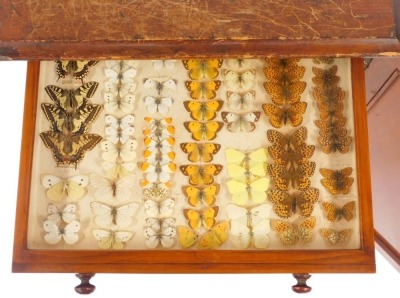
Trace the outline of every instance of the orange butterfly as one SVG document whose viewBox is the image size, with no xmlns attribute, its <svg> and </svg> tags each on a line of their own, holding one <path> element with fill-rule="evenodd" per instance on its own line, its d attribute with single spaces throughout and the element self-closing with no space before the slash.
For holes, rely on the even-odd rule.
<svg viewBox="0 0 400 298">
<path fill-rule="evenodd" d="M 340 77 L 336 75 L 338 69 L 338 65 L 334 65 L 330 68 L 325 70 L 320 68 L 314 67 L 313 66 L 312 70 L 315 75 L 316 76 L 312 78 L 312 80 L 316 85 L 321 86 L 326 86 L 331 88 L 335 87 L 338 83 L 340 79 Z"/>
<path fill-rule="evenodd" d="M 215 79 L 218 75 L 219 74 L 218 67 L 219 69 L 222 65 L 223 61 L 222 59 L 210 59 L 206 60 L 196 59 L 191 59 L 189 60 L 184 60 L 182 61 L 184 66 L 188 71 L 189 69 L 189 76 L 192 80 L 207 79 Z"/>
<path fill-rule="evenodd" d="M 350 188 L 355 178 L 349 177 L 353 170 L 350 166 L 345 168 L 340 170 L 336 170 L 324 168 L 320 168 L 320 172 L 324 178 L 321 181 L 322 185 L 333 195 L 340 194 L 347 194 L 350 192 Z"/>
<path fill-rule="evenodd" d="M 198 245 L 199 250 L 200 249 L 215 249 L 219 247 L 224 243 L 225 243 L 228 237 L 228 233 L 230 229 L 230 222 L 228 221 L 223 221 L 218 223 L 211 229 L 211 230 L 207 232 L 202 236 Z"/>
<path fill-rule="evenodd" d="M 309 178 L 313 175 L 315 170 L 316 164 L 309 161 L 300 165 L 296 168 L 287 169 L 283 166 L 279 165 L 267 165 L 267 170 L 270 176 L 274 179 L 275 187 L 280 190 L 286 191 L 289 187 L 296 188 L 300 190 L 306 190 L 310 186 L 311 182 Z"/>
<path fill-rule="evenodd" d="M 195 186 L 200 185 L 209 185 L 213 183 L 214 181 L 214 176 L 218 175 L 221 171 L 223 167 L 222 165 L 218 164 L 208 164 L 206 165 L 184 165 L 180 166 L 180 170 L 185 176 L 189 176 L 189 182 L 190 184 Z"/>
<path fill-rule="evenodd" d="M 215 121 L 202 122 L 194 121 L 186 121 L 188 122 L 184 122 L 184 126 L 188 132 L 192 133 L 192 138 L 197 141 L 205 141 L 212 140 L 216 138 L 218 132 L 222 129 L 223 125 L 223 122 Z"/>
<path fill-rule="evenodd" d="M 320 136 L 318 139 L 319 144 L 321 145 L 321 148 L 324 153 L 328 154 L 332 152 L 337 152 L 337 151 L 343 154 L 349 152 L 351 143 L 352 143 L 352 137 L 349 136 L 345 137 L 341 137 L 335 134 L 330 134 L 332 135 L 324 136 Z"/>
<path fill-rule="evenodd" d="M 275 145 L 268 147 L 268 153 L 276 163 L 285 167 L 289 165 L 291 167 L 300 165 L 306 163 L 310 159 L 313 154 L 315 150 L 315 145 L 307 145 L 303 145 L 298 147 L 294 149 L 290 148 L 287 150 L 283 150 L 279 145 Z"/>
<path fill-rule="evenodd" d="M 188 160 L 192 162 L 196 162 L 200 161 L 205 162 L 209 162 L 213 160 L 213 155 L 214 155 L 220 150 L 221 146 L 220 144 L 214 143 L 181 143 L 180 146 L 183 152 L 188 154 Z"/>
<path fill-rule="evenodd" d="M 215 218 L 218 214 L 219 209 L 216 205 L 215 207 L 209 207 L 202 211 L 198 211 L 193 209 L 184 209 L 183 212 L 185 217 L 188 221 L 188 224 L 192 229 L 197 230 L 203 227 L 209 230 L 210 229 L 214 226 L 216 222 Z"/>
<path fill-rule="evenodd" d="M 218 184 L 210 184 L 212 185 L 202 186 L 185 186 L 183 187 L 183 191 L 186 196 L 188 200 L 188 202 L 191 206 L 196 207 L 200 205 L 201 204 L 208 206 L 210 206 L 214 204 L 216 199 L 216 195 L 218 194 L 220 188 Z"/>
<path fill-rule="evenodd" d="M 205 101 L 192 100 L 183 102 L 185 109 L 189 112 L 192 119 L 200 121 L 208 121 L 214 119 L 216 116 L 216 112 L 217 112 L 221 109 L 223 105 L 223 101 L 221 100 L 213 100 Z"/>
<path fill-rule="evenodd" d="M 318 230 L 318 231 L 321 237 L 329 244 L 333 246 L 338 245 L 344 245 L 350 238 L 353 230 L 349 229 L 337 230 L 325 228 L 322 228 Z"/>
<path fill-rule="evenodd" d="M 311 242 L 313 235 L 313 230 L 316 225 L 316 219 L 313 215 L 299 224 L 293 224 L 281 221 L 272 221 L 272 228 L 278 233 L 280 241 L 286 246 L 294 245 L 300 241 L 305 244 Z"/>
<path fill-rule="evenodd" d="M 329 221 L 334 222 L 343 218 L 347 221 L 349 221 L 353 219 L 354 215 L 355 201 L 351 201 L 341 206 L 343 207 L 340 207 L 334 204 L 326 202 L 322 202 L 321 204 L 326 216 Z"/>
<path fill-rule="evenodd" d="M 301 127 L 300 127 L 294 132 L 290 135 L 291 134 L 283 134 L 279 131 L 270 129 L 271 130 L 267 130 L 267 138 L 269 142 L 275 145 L 279 145 L 282 149 L 287 149 L 292 148 L 294 149 L 304 145 L 307 138 L 307 128 L 303 126 Z"/>
<path fill-rule="evenodd" d="M 269 121 L 272 126 L 276 128 L 280 128 L 284 125 L 286 125 L 290 122 L 293 127 L 296 127 L 302 124 L 303 118 L 302 116 L 305 112 L 307 107 L 307 103 L 303 102 L 298 102 L 288 106 L 280 107 L 275 105 L 267 103 L 262 105 L 263 110 L 265 114 L 269 117 Z"/>
<path fill-rule="evenodd" d="M 215 81 L 198 82 L 200 81 L 187 81 L 186 80 L 185 85 L 188 91 L 190 91 L 190 97 L 193 99 L 199 99 L 203 98 L 208 99 L 214 99 L 216 96 L 216 91 L 220 88 L 221 84 L 221 81 L 217 80 L 213 80 Z"/>
</svg>

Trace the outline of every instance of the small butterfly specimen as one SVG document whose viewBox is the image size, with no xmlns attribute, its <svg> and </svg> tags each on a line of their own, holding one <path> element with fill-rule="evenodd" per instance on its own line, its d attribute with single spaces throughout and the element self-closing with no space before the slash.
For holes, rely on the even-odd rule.
<svg viewBox="0 0 400 298">
<path fill-rule="evenodd" d="M 155 79 L 145 79 L 143 85 L 144 89 L 145 89 L 148 96 L 155 97 L 160 97 L 162 98 L 171 97 L 176 89 L 177 85 L 177 82 L 173 79 L 169 79 L 164 81 L 160 81 Z"/>
<path fill-rule="evenodd" d="M 225 83 L 227 87 L 228 88 L 234 91 L 241 90 L 247 90 L 251 88 L 255 83 L 256 73 L 257 72 L 253 69 L 240 72 L 241 73 L 231 70 L 226 70 L 224 71 Z"/>
<path fill-rule="evenodd" d="M 77 209 L 77 205 L 74 203 L 68 203 L 63 209 L 59 209 L 56 205 L 52 204 L 48 204 L 48 214 L 47 219 L 50 220 L 56 224 L 60 223 L 58 222 L 70 223 L 75 220 L 76 220 L 76 215 L 75 213 Z"/>
<path fill-rule="evenodd" d="M 212 185 L 200 186 L 185 186 L 182 188 L 183 192 L 187 198 L 189 204 L 194 207 L 198 207 L 200 205 L 211 206 L 215 203 L 216 199 L 216 195 L 218 195 L 220 187 L 218 184 L 210 184 Z"/>
<path fill-rule="evenodd" d="M 149 199 L 145 200 L 144 204 L 144 208 L 147 216 L 155 217 L 158 216 L 165 217 L 170 216 L 174 212 L 175 200 L 172 198 L 167 198 L 163 200 L 155 200 Z"/>
<path fill-rule="evenodd" d="M 281 59 L 279 58 L 267 58 L 266 61 L 268 66 L 266 67 L 269 67 L 277 69 L 277 71 L 281 72 L 283 71 L 287 71 L 293 68 L 295 68 L 299 66 L 298 64 L 300 61 L 300 59 L 296 58 Z"/>
<path fill-rule="evenodd" d="M 352 143 L 352 137 L 350 136 L 345 136 L 344 131 L 337 130 L 338 135 L 337 133 L 326 135 L 328 136 L 319 136 L 318 141 L 321 146 L 322 151 L 327 154 L 331 153 L 332 152 L 339 152 L 343 154 L 349 152 L 351 143 Z"/>
<path fill-rule="evenodd" d="M 316 217 L 312 216 L 306 219 L 299 224 L 289 223 L 277 220 L 272 222 L 272 227 L 278 234 L 280 240 L 283 245 L 287 246 L 291 246 L 301 242 L 304 244 L 310 243 L 313 238 L 313 230 L 316 225 Z"/>
<path fill-rule="evenodd" d="M 90 208 L 92 212 L 95 216 L 94 220 L 96 224 L 102 227 L 107 227 L 111 225 L 116 225 L 122 228 L 126 227 L 132 224 L 133 218 L 137 213 L 141 204 L 135 202 L 122 205 L 116 206 L 94 201 L 90 203 Z"/>
<path fill-rule="evenodd" d="M 176 230 L 177 229 L 173 226 L 163 227 L 162 226 L 158 229 L 155 228 L 151 226 L 149 226 L 144 228 L 145 243 L 147 247 L 153 249 L 159 246 L 163 247 L 164 248 L 169 248 L 173 246 L 175 242 Z"/>
<path fill-rule="evenodd" d="M 194 80 L 207 79 L 213 80 L 217 77 L 219 73 L 218 68 L 222 67 L 223 59 L 210 59 L 206 60 L 196 59 L 192 59 L 190 60 L 184 60 L 182 61 L 185 68 L 189 71 L 189 75 L 190 79 Z"/>
<path fill-rule="evenodd" d="M 187 81 L 186 80 L 185 85 L 188 91 L 190 91 L 190 97 L 193 99 L 201 99 L 203 98 L 208 100 L 216 98 L 216 91 L 220 88 L 221 84 L 221 81 L 217 80 L 213 80 L 215 81 L 198 82 L 200 81 Z"/>
<path fill-rule="evenodd" d="M 340 79 L 341 78 L 335 74 L 337 74 L 338 66 L 334 65 L 328 69 L 325 70 L 320 68 L 314 67 L 312 67 L 312 70 L 315 75 L 312 79 L 313 83 L 317 85 L 318 86 L 325 86 L 331 88 L 332 88 L 336 87 Z"/>
<path fill-rule="evenodd" d="M 295 214 L 299 211 L 302 216 L 307 217 L 311 216 L 314 209 L 314 204 L 318 201 L 319 197 L 319 190 L 315 188 L 307 188 L 307 189 L 298 193 L 292 194 L 287 193 L 289 192 L 279 190 L 277 189 L 268 191 L 268 198 L 274 205 L 274 210 L 277 215 L 281 218 L 288 218 Z"/>
<path fill-rule="evenodd" d="M 166 183 L 170 181 L 171 179 L 171 174 L 175 172 L 176 168 L 175 164 L 171 162 L 165 163 L 158 162 L 154 164 L 146 161 L 146 162 L 142 163 L 141 168 L 142 171 L 146 173 L 146 179 L 148 182 L 152 182 L 157 183 L 157 182 Z"/>
<path fill-rule="evenodd" d="M 277 106 L 269 103 L 261 105 L 265 114 L 269 117 L 269 121 L 272 126 L 276 128 L 279 128 L 285 125 L 289 124 L 294 127 L 301 125 L 303 121 L 303 115 L 305 112 L 307 107 L 307 103 L 303 102 L 297 102 L 290 105 L 286 105 L 282 107 Z"/>
<path fill-rule="evenodd" d="M 219 121 L 197 122 L 199 121 L 186 121 L 185 123 L 184 121 L 184 126 L 188 132 L 192 133 L 192 138 L 197 141 L 207 141 L 215 139 L 217 137 L 217 133 L 222 129 L 224 123 Z"/>
<path fill-rule="evenodd" d="M 213 160 L 213 156 L 220 150 L 221 146 L 220 144 L 214 143 L 181 143 L 180 146 L 183 152 L 187 154 L 188 154 L 188 160 L 192 162 L 198 162 L 200 161 L 205 162 L 209 162 Z"/>
<path fill-rule="evenodd" d="M 288 169 L 281 165 L 267 165 L 267 170 L 269 174 L 274 180 L 275 187 L 280 190 L 284 191 L 288 190 L 290 186 L 299 190 L 306 190 L 310 186 L 311 182 L 309 178 L 313 175 L 315 170 L 316 164 L 309 161 L 300 165 L 296 168 L 292 167 Z"/>
<path fill-rule="evenodd" d="M 134 234 L 131 232 L 127 231 L 115 230 L 93 229 L 92 234 L 95 239 L 99 241 L 98 244 L 99 248 L 104 249 L 123 249 L 125 244 L 132 238 Z"/>
<path fill-rule="evenodd" d="M 54 175 L 48 174 L 42 174 L 41 177 L 41 182 L 42 186 L 46 188 L 46 195 L 50 200 L 55 201 L 60 201 L 66 197 L 72 201 L 76 201 L 83 197 L 86 193 L 86 188 L 89 183 L 89 176 L 85 175 L 76 175 L 66 178 L 62 178 Z"/>
<path fill-rule="evenodd" d="M 191 100 L 189 101 L 184 101 L 183 103 L 185 108 L 189 113 L 190 111 L 190 117 L 195 120 L 202 121 L 208 121 L 212 120 L 217 116 L 216 112 L 217 112 L 221 109 L 223 105 L 223 101 L 221 100 L 213 100 L 203 101 L 195 100 Z"/>
<path fill-rule="evenodd" d="M 184 165 L 180 166 L 180 170 L 184 175 L 189 177 L 189 183 L 194 186 L 203 185 L 208 185 L 213 184 L 214 180 L 214 176 L 218 175 L 222 170 L 223 166 L 219 164 L 191 165 Z"/>
<path fill-rule="evenodd" d="M 110 162 L 115 162 L 121 160 L 125 162 L 129 162 L 133 161 L 136 157 L 136 153 L 137 141 L 134 139 L 129 139 L 124 143 L 114 143 L 111 139 L 107 139 L 102 141 L 100 145 L 102 150 L 102 156 L 103 160 Z"/>
<path fill-rule="evenodd" d="M 146 108 L 149 113 L 155 113 L 160 112 L 158 113 L 164 114 L 168 113 L 169 110 L 173 103 L 173 99 L 170 97 L 159 97 L 145 96 L 144 101 Z"/>
<path fill-rule="evenodd" d="M 199 249 L 214 249 L 218 248 L 224 243 L 225 243 L 228 238 L 229 231 L 230 229 L 230 225 L 229 221 L 221 221 L 223 222 L 218 222 L 214 227 L 203 235 L 200 240 L 198 246 Z"/>
<path fill-rule="evenodd" d="M 233 68 L 247 68 L 251 66 L 252 64 L 252 63 L 251 59 L 244 59 L 238 58 L 240 59 L 227 59 L 225 60 L 228 65 Z"/>
<path fill-rule="evenodd" d="M 350 166 L 342 169 L 338 170 L 324 168 L 320 168 L 320 172 L 324 178 L 320 180 L 322 184 L 332 195 L 343 194 L 349 194 L 351 186 L 355 178 L 350 177 L 353 170 Z"/>
<path fill-rule="evenodd" d="M 204 210 L 200 211 L 193 209 L 185 209 L 184 208 L 183 213 L 185 217 L 188 221 L 188 225 L 194 230 L 198 230 L 202 227 L 203 227 L 209 230 L 214 226 L 216 222 L 215 218 L 218 214 L 219 208 L 216 206 L 213 207 L 208 207 Z"/>
<path fill-rule="evenodd" d="M 276 163 L 280 165 L 292 167 L 296 167 L 307 162 L 312 156 L 315 150 L 315 146 L 311 145 L 303 145 L 294 149 L 290 148 L 284 151 L 279 145 L 268 146 L 268 153 Z"/>
<path fill-rule="evenodd" d="M 228 91 L 226 94 L 227 96 L 228 107 L 236 111 L 249 110 L 253 109 L 255 103 L 256 95 L 255 90 L 251 90 L 244 93 L 240 93 Z"/>
<path fill-rule="evenodd" d="M 89 67 L 95 66 L 98 62 L 99 61 L 87 60 L 78 60 L 74 61 L 68 60 L 57 60 L 56 63 L 56 70 L 58 77 L 58 79 L 63 78 L 64 78 L 68 75 L 72 75 L 76 80 L 81 80 L 83 84 L 83 81 L 84 77 L 88 74 L 89 70 Z"/>
<path fill-rule="evenodd" d="M 84 84 L 76 89 L 64 89 L 54 85 L 49 85 L 45 87 L 45 92 L 49 95 L 50 99 L 54 101 L 56 106 L 62 109 L 67 113 L 74 113 L 77 109 L 86 104 L 87 100 L 93 96 L 97 89 L 99 83 L 93 81 Z"/>
<path fill-rule="evenodd" d="M 257 122 L 260 118 L 261 113 L 257 111 L 253 112 L 238 113 L 232 112 L 222 112 L 221 115 L 224 122 L 227 123 L 227 129 L 231 132 L 250 132 L 254 131 L 256 127 L 255 122 Z"/>
<path fill-rule="evenodd" d="M 340 207 L 335 204 L 324 202 L 321 203 L 322 208 L 325 213 L 326 217 L 329 221 L 334 222 L 339 220 L 343 218 L 347 221 L 348 221 L 352 220 L 354 216 L 355 202 L 356 201 L 351 201 L 341 206 L 343 207 Z"/>
<path fill-rule="evenodd" d="M 53 245 L 58 243 L 62 238 L 65 243 L 71 245 L 76 243 L 79 239 L 78 233 L 81 227 L 79 220 L 74 220 L 69 223 L 64 227 L 59 226 L 51 220 L 44 220 L 43 227 L 46 233 L 44 237 L 45 241 L 49 244 Z"/>
<path fill-rule="evenodd" d="M 84 134 L 80 135 L 70 136 L 64 134 L 51 131 L 41 132 L 40 136 L 46 147 L 52 150 L 53 156 L 57 164 L 57 166 L 62 165 L 73 165 L 76 167 L 79 162 L 83 159 L 86 152 L 91 150 L 101 141 L 102 137 L 98 135 L 92 134 Z"/>
<path fill-rule="evenodd" d="M 232 200 L 235 204 L 240 205 L 244 205 L 250 201 L 256 204 L 262 203 L 268 198 L 266 193 L 268 189 L 269 185 L 269 179 L 266 177 L 262 177 L 251 181 L 247 181 L 229 180 L 226 184 L 230 193 L 232 196 Z"/>
<path fill-rule="evenodd" d="M 198 235 L 191 229 L 187 227 L 183 226 L 179 226 L 178 229 L 179 241 L 180 245 L 184 248 L 189 248 L 193 246 L 197 241 L 198 239 Z"/>
<path fill-rule="evenodd" d="M 289 148 L 296 149 L 304 145 L 307 138 L 307 128 L 303 126 L 295 130 L 296 131 L 291 134 L 284 134 L 280 132 L 277 130 L 267 130 L 267 138 L 269 142 L 280 147 L 284 150 L 288 150 Z"/>
<path fill-rule="evenodd" d="M 131 199 L 133 195 L 133 191 L 135 182 L 134 176 L 130 175 L 114 180 L 109 179 L 98 174 L 93 173 L 89 175 L 90 179 L 90 183 L 94 190 L 94 195 L 96 199 L 103 201 L 127 201 Z"/>
<path fill-rule="evenodd" d="M 338 245 L 339 246 L 346 244 L 350 239 L 352 234 L 352 230 L 350 229 L 337 230 L 326 228 L 320 228 L 318 231 L 320 236 L 326 241 L 329 245 L 334 246 Z"/>
</svg>

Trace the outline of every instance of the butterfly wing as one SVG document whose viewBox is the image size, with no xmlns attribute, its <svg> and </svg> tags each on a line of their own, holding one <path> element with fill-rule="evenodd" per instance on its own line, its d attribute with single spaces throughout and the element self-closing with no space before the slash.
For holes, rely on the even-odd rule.
<svg viewBox="0 0 400 298">
<path fill-rule="evenodd" d="M 251 235 L 252 233 L 249 227 L 240 223 L 236 221 L 231 221 L 231 226 L 230 231 L 231 237 L 230 239 L 235 247 L 239 249 L 246 249 L 251 245 L 252 237 Z"/>
<path fill-rule="evenodd" d="M 102 227 L 106 227 L 114 223 L 114 213 L 116 212 L 115 207 L 110 207 L 109 205 L 102 203 L 94 201 L 90 203 L 90 207 L 92 212 L 95 216 L 95 223 L 100 226 Z"/>
<path fill-rule="evenodd" d="M 189 248 L 193 246 L 197 241 L 198 237 L 196 233 L 191 229 L 188 228 L 184 226 L 179 226 L 178 229 L 179 241 L 180 245 L 184 248 Z"/>
<path fill-rule="evenodd" d="M 227 240 L 229 231 L 230 229 L 230 225 L 229 221 L 224 221 L 216 224 L 211 230 L 207 232 L 202 236 L 198 245 L 199 249 L 214 249 L 220 247 Z"/>
<path fill-rule="evenodd" d="M 74 244 L 79 240 L 79 236 L 78 233 L 80 229 L 81 226 L 79 221 L 75 220 L 66 225 L 64 228 L 63 234 L 63 238 L 66 243 L 70 245 Z"/>
<path fill-rule="evenodd" d="M 111 200 L 114 198 L 115 194 L 114 186 L 112 181 L 98 174 L 93 173 L 89 175 L 89 177 L 91 186 L 95 189 L 94 195 L 97 199 L 107 201 L 107 200 Z"/>
<path fill-rule="evenodd" d="M 46 174 L 41 176 L 41 182 L 43 187 L 47 188 L 46 195 L 50 200 L 55 201 L 59 201 L 63 198 L 66 193 L 65 186 L 65 180 L 53 175 L 48 175 Z"/>
</svg>

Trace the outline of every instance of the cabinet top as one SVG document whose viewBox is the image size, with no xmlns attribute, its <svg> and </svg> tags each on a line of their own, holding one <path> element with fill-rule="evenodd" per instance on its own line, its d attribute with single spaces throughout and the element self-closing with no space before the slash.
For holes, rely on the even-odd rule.
<svg viewBox="0 0 400 298">
<path fill-rule="evenodd" d="M 181 0 L 157 1 L 129 0 L 72 0 L 55 3 L 51 0 L 40 0 L 20 1 L 8 0 L 0 10 L 0 60 L 11 59 L 67 59 L 90 58 L 94 59 L 153 58 L 175 58 L 223 56 L 251 57 L 260 56 L 300 56 L 304 57 L 319 56 L 391 56 L 400 54 L 400 44 L 398 38 L 400 34 L 400 0 L 365 0 L 361 1 L 343 0 L 320 1 L 308 0 L 279 1 L 273 0 L 242 1 L 232 0 L 215 1 Z"/>
</svg>

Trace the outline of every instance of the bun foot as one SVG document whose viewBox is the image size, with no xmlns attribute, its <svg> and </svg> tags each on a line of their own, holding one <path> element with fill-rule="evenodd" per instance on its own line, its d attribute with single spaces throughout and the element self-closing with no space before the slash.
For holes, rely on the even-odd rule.
<svg viewBox="0 0 400 298">
<path fill-rule="evenodd" d="M 307 280 L 311 277 L 311 275 L 306 273 L 300 273 L 296 274 L 293 274 L 294 278 L 297 280 L 297 284 L 292 286 L 292 290 L 297 293 L 306 293 L 310 292 L 312 288 L 306 284 Z"/>
<path fill-rule="evenodd" d="M 80 294 L 90 294 L 94 291 L 96 287 L 94 285 L 90 284 L 90 279 L 96 274 L 89 274 L 85 273 L 87 274 L 75 274 L 75 276 L 79 278 L 81 280 L 81 284 L 75 287 L 75 291 Z"/>
</svg>

